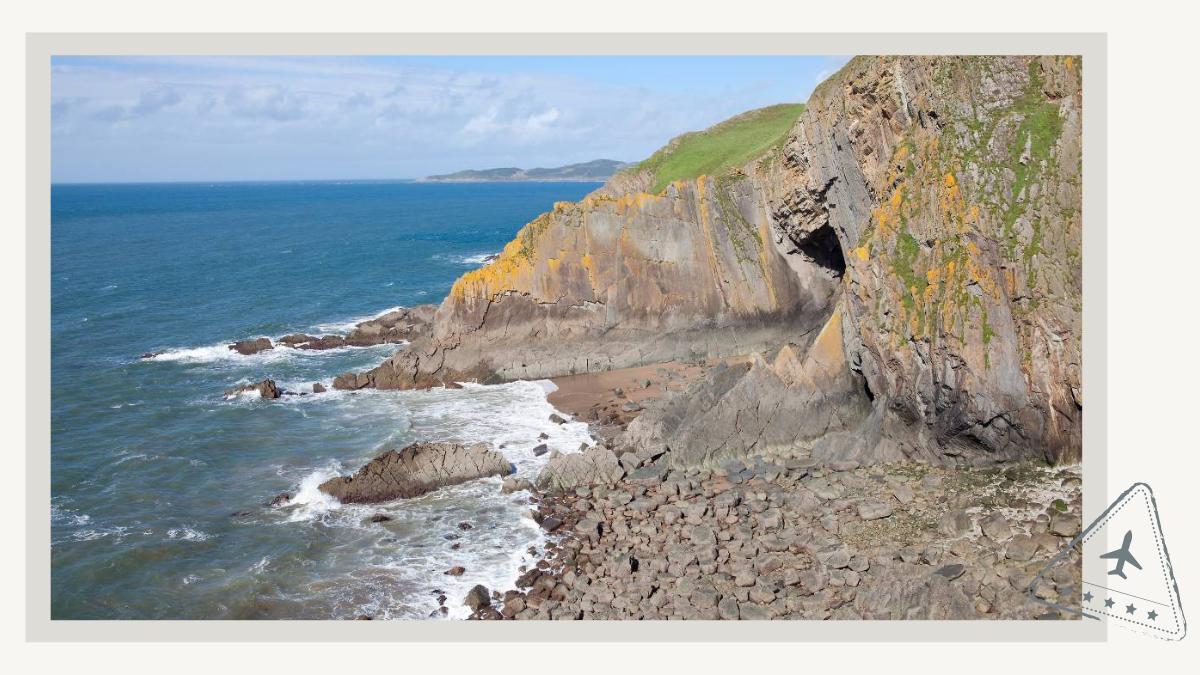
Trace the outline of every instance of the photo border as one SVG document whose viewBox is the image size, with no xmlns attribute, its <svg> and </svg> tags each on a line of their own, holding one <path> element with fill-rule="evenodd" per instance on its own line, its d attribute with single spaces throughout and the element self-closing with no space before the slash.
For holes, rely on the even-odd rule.
<svg viewBox="0 0 1200 675">
<path fill-rule="evenodd" d="M 887 642 L 1106 641 L 1108 623 L 1095 621 L 931 620 L 787 621 L 528 621 L 158 620 L 51 620 L 50 540 L 51 432 L 50 285 L 51 56 L 77 55 L 268 56 L 351 55 L 763 55 L 910 54 L 929 55 L 1070 54 L 1083 56 L 1083 211 L 1087 226 L 1083 229 L 1084 330 L 1083 387 L 1089 410 L 1082 423 L 1087 460 L 1083 465 L 1083 513 L 1098 513 L 1106 506 L 1107 467 L 1107 207 L 1107 34 L 1095 33 L 475 33 L 27 33 L 26 38 L 26 518 L 26 641 L 321 642 L 325 641 L 642 642 Z"/>
</svg>

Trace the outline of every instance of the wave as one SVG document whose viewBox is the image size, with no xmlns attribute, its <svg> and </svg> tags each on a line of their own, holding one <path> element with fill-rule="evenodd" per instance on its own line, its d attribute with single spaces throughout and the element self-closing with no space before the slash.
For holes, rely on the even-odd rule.
<svg viewBox="0 0 1200 675">
<path fill-rule="evenodd" d="M 266 364 L 292 359 L 312 359 L 367 350 L 381 350 L 389 354 L 408 343 L 388 343 L 376 345 L 360 346 L 349 345 L 322 350 L 292 348 L 278 343 L 278 338 L 271 338 L 276 347 L 250 355 L 243 355 L 229 349 L 230 342 L 198 347 L 167 349 L 142 358 L 141 361 L 167 362 L 176 362 L 186 364 L 202 364 L 222 362 L 252 363 L 256 362 Z"/>
<path fill-rule="evenodd" d="M 335 463 L 326 467 L 315 469 L 302 479 L 294 495 L 284 506 L 294 508 L 288 519 L 293 522 L 314 520 L 321 518 L 341 505 L 337 499 L 321 491 L 319 487 L 323 482 L 339 475 L 340 465 Z"/>
<path fill-rule="evenodd" d="M 323 350 L 308 350 L 289 347 L 280 343 L 280 338 L 298 331 L 290 331 L 274 336 L 269 336 L 275 348 L 250 355 L 243 355 L 229 348 L 237 340 L 229 340 L 214 344 L 195 347 L 170 348 L 150 353 L 139 360 L 145 361 L 176 362 L 193 364 L 254 359 L 267 363 L 292 357 L 311 357 L 384 347 L 394 350 L 407 343 L 390 343 L 382 345 L 359 346 L 349 345 Z M 353 331 L 359 324 L 381 318 L 391 313 L 402 310 L 403 306 L 393 306 L 370 315 L 356 317 L 345 321 L 316 324 L 302 332 L 321 335 L 346 335 Z"/>
<path fill-rule="evenodd" d="M 167 530 L 167 536 L 169 539 L 193 542 L 202 542 L 210 539 L 213 536 L 199 529 L 188 526 L 183 526 L 178 528 L 172 528 Z"/>
<path fill-rule="evenodd" d="M 431 257 L 435 260 L 443 261 L 466 266 L 479 266 L 490 262 L 496 258 L 500 254 L 493 252 L 464 255 L 436 254 Z"/>
<path fill-rule="evenodd" d="M 404 309 L 402 306 L 393 306 L 368 316 L 362 316 L 345 321 L 339 322 L 316 324 L 312 326 L 312 330 L 323 333 L 333 333 L 345 335 L 352 331 L 359 324 L 381 318 L 386 315 Z"/>
</svg>

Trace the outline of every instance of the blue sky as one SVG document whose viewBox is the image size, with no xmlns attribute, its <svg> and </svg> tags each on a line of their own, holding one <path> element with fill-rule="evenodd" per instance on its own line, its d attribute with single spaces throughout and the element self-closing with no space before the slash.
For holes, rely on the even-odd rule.
<svg viewBox="0 0 1200 675">
<path fill-rule="evenodd" d="M 600 158 L 634 161 L 643 159 L 675 135 L 707 126 L 745 110 L 781 102 L 803 102 L 818 82 L 844 64 L 846 57 L 802 56 L 563 56 L 248 57 L 58 57 L 52 60 L 52 181 L 61 182 L 281 180 L 411 178 L 469 168 L 554 166 Z"/>
</svg>

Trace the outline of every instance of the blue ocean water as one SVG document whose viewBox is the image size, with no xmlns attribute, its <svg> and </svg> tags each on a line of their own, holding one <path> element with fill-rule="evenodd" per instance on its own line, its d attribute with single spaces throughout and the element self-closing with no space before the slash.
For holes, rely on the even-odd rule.
<svg viewBox="0 0 1200 675">
<path fill-rule="evenodd" d="M 534 475 L 542 460 L 531 454 L 539 433 L 551 434 L 550 446 L 568 453 L 589 440 L 585 424 L 552 425 L 543 384 L 526 382 L 423 392 L 337 392 L 271 401 L 223 398 L 225 388 L 270 377 L 292 391 L 376 364 L 395 348 L 386 346 L 313 352 L 279 349 L 245 358 L 225 348 L 232 340 L 297 332 L 346 332 L 355 322 L 398 306 L 440 302 L 455 278 L 502 248 L 519 227 L 560 200 L 577 200 L 598 185 L 590 183 L 424 184 L 399 182 L 55 185 L 52 194 L 52 618 L 420 618 L 438 614 L 437 590 L 448 596 L 449 616 L 461 616 L 460 599 L 475 582 L 505 588 L 542 535 L 523 515 L 526 495 L 500 495 L 498 478 L 378 507 L 338 506 L 315 489 L 325 477 L 352 471 L 383 448 L 419 440 L 485 441 L 501 449 L 523 474 Z M 285 490 L 295 496 L 286 508 L 267 508 L 264 503 Z M 456 564 L 469 570 L 458 579 L 441 573 Z M 377 511 L 393 517 L 386 523 L 369 522 Z M 137 358 L 146 352 L 163 352 L 152 361 Z"/>
</svg>

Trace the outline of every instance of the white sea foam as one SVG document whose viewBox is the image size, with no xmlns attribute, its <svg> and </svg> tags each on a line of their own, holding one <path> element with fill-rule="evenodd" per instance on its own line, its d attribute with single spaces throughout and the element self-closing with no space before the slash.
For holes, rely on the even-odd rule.
<svg viewBox="0 0 1200 675">
<path fill-rule="evenodd" d="M 354 318 L 341 322 L 317 324 L 313 326 L 313 330 L 322 333 L 329 333 L 346 334 L 352 331 L 358 324 L 378 319 L 393 312 L 403 310 L 402 306 L 393 306 L 371 315 Z"/>
<path fill-rule="evenodd" d="M 167 530 L 167 537 L 176 540 L 194 542 L 201 542 L 209 540 L 213 536 L 195 527 L 183 526 L 178 528 L 172 528 Z"/>
<path fill-rule="evenodd" d="M 466 255 L 435 254 L 432 259 L 446 261 L 455 264 L 467 266 L 479 266 L 488 263 L 498 255 L 498 253 L 491 252 Z"/>
<path fill-rule="evenodd" d="M 529 508 L 527 493 L 501 494 L 502 478 L 487 478 L 444 488 L 417 498 L 372 505 L 342 504 L 319 490 L 321 482 L 353 470 L 390 443 L 385 442 L 359 456 L 340 457 L 326 465 L 295 471 L 276 466 L 276 474 L 295 477 L 294 497 L 274 513 L 280 526 L 338 528 L 359 545 L 335 555 L 333 566 L 350 565 L 355 572 L 305 587 L 305 594 L 319 594 L 338 616 L 370 615 L 382 618 L 427 618 L 439 608 L 432 590 L 441 589 L 447 596 L 448 618 L 465 618 L 467 611 L 460 601 L 475 583 L 499 590 L 512 588 L 523 567 L 533 563 L 529 547 L 543 548 L 548 537 L 525 513 Z M 489 443 L 517 467 L 517 476 L 534 479 L 550 455 L 535 456 L 533 449 L 543 443 L 566 454 L 593 443 L 587 425 L 573 420 L 561 425 L 549 420 L 555 410 L 546 400 L 549 382 L 515 382 L 499 385 L 465 384 L 462 389 L 435 389 L 424 391 L 365 391 L 344 403 L 348 415 L 380 415 L 396 424 L 397 446 L 415 439 Z M 468 569 L 461 577 L 446 576 L 443 571 L 458 564 Z M 391 521 L 375 524 L 370 517 L 382 511 Z M 470 521 L 475 527 L 462 531 L 456 523 Z M 318 401 L 329 394 L 303 397 Z"/>
<path fill-rule="evenodd" d="M 288 519 L 294 522 L 312 520 L 321 517 L 340 506 L 340 502 L 333 497 L 321 491 L 319 487 L 324 481 L 339 475 L 338 465 L 331 465 L 326 467 L 316 469 L 302 479 L 294 496 L 287 502 L 286 506 L 294 508 Z"/>
<path fill-rule="evenodd" d="M 224 341 L 219 343 L 195 347 L 169 348 L 156 353 L 142 360 L 151 361 L 191 363 L 209 363 L 225 361 L 240 361 L 252 359 L 262 363 L 270 363 L 291 358 L 311 358 L 365 349 L 386 348 L 394 350 L 405 343 L 367 346 L 365 347 L 347 346 L 324 350 L 308 350 L 289 347 L 278 342 L 284 335 L 296 332 L 290 332 L 270 337 L 275 348 L 250 355 L 242 355 L 230 348 L 235 340 Z M 354 330 L 359 324 L 381 318 L 386 315 L 404 308 L 399 306 L 393 306 L 368 316 L 361 316 L 344 321 L 318 324 L 303 332 L 316 333 L 322 335 L 332 334 L 345 335 Z"/>
</svg>

